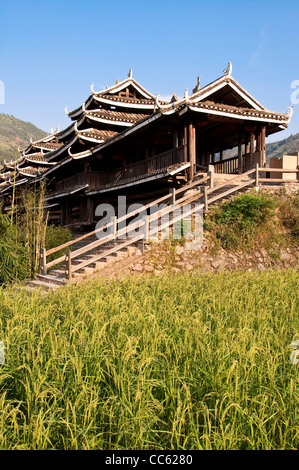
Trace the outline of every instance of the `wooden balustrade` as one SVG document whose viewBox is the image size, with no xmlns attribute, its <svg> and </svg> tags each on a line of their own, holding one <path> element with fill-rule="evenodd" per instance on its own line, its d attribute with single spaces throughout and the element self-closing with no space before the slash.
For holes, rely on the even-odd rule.
<svg viewBox="0 0 299 470">
<path fill-rule="evenodd" d="M 134 178 L 139 176 L 153 173 L 156 171 L 164 169 L 170 166 L 184 161 L 183 146 L 176 148 L 147 159 L 130 164 L 123 168 L 112 171 L 110 174 L 109 182 L 116 182 L 120 180 L 130 178 Z"/>
<path fill-rule="evenodd" d="M 226 174 L 233 174 L 238 173 L 238 157 L 239 156 L 233 157 L 217 162 L 213 163 L 215 173 Z"/>
</svg>

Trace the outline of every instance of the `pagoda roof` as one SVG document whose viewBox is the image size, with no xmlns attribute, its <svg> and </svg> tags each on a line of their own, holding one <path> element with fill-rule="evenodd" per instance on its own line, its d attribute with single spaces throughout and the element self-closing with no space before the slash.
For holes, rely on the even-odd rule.
<svg viewBox="0 0 299 470">
<path fill-rule="evenodd" d="M 107 130 L 101 130 L 90 128 L 88 129 L 77 130 L 77 134 L 78 138 L 84 139 L 93 142 L 100 143 L 98 142 L 103 142 L 109 139 L 118 134 L 118 133 L 113 131 Z"/>
<path fill-rule="evenodd" d="M 190 99 L 195 102 L 210 100 L 221 102 L 224 104 L 241 106 L 258 110 L 265 110 L 266 108 L 260 103 L 247 91 L 231 76 L 232 67 L 229 62 L 228 69 L 224 71 L 224 75 L 200 89 L 199 86 L 194 89 L 192 95 L 190 95 Z"/>
<path fill-rule="evenodd" d="M 154 109 L 155 105 L 156 96 L 155 96 L 143 87 L 135 80 L 133 78 L 130 70 L 128 77 L 123 81 L 101 91 L 95 92 L 93 84 L 91 86 L 91 94 L 83 104 L 79 107 L 70 112 L 68 112 L 66 107 L 66 112 L 71 119 L 74 119 L 84 111 L 84 107 L 86 108 L 91 104 L 93 100 L 104 103 L 117 105 L 120 106 L 133 108 Z M 119 93 L 123 90 L 129 87 L 142 97 L 120 96 L 116 94 Z"/>
<path fill-rule="evenodd" d="M 44 153 L 40 152 L 40 153 L 29 154 L 24 156 L 24 160 L 29 163 L 35 163 L 45 165 L 52 165 L 56 163 L 54 162 L 49 162 L 45 157 Z"/>
<path fill-rule="evenodd" d="M 118 93 L 127 88 L 130 86 L 136 90 L 143 98 L 150 100 L 155 100 L 156 97 L 151 93 L 139 84 L 132 76 L 132 71 L 130 70 L 128 77 L 124 80 L 120 82 L 115 84 L 115 85 L 98 92 L 95 92 L 92 84 L 91 90 L 93 95 L 98 96 L 109 94 L 114 94 Z"/>
<path fill-rule="evenodd" d="M 281 122 L 285 123 L 288 119 L 285 114 L 273 112 L 265 109 L 263 110 L 257 110 L 250 108 L 245 108 L 216 103 L 208 101 L 200 102 L 194 102 L 190 101 L 189 105 L 189 109 L 200 112 L 206 112 L 210 114 L 228 115 L 237 119 L 242 119 L 258 121 L 277 122 Z"/>
<path fill-rule="evenodd" d="M 27 176 L 34 177 L 40 174 L 41 174 L 47 170 L 48 169 L 44 167 L 40 167 L 28 166 L 29 167 L 19 168 L 18 169 L 18 173 L 22 175 Z"/>
<path fill-rule="evenodd" d="M 62 142 L 35 142 L 34 145 L 34 147 L 46 150 L 56 150 L 62 147 L 65 144 Z"/>
<path fill-rule="evenodd" d="M 99 122 L 105 123 L 109 123 L 114 125 L 131 126 L 142 119 L 148 116 L 147 114 L 133 113 L 115 111 L 113 110 L 100 109 L 96 110 L 84 110 L 84 113 L 87 118 L 92 119 Z"/>
<path fill-rule="evenodd" d="M 122 107 L 133 108 L 135 107 L 143 109 L 154 109 L 155 103 L 155 99 L 142 99 L 133 97 L 129 97 L 114 95 L 105 94 L 101 95 L 94 95 L 95 101 L 102 103 L 116 105 Z"/>
</svg>

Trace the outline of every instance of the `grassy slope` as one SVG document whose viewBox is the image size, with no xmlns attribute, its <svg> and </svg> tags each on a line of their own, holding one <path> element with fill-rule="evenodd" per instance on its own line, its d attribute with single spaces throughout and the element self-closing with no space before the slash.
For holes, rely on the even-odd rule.
<svg viewBox="0 0 299 470">
<path fill-rule="evenodd" d="M 299 337 L 299 302 L 298 291 L 299 273 L 295 271 L 269 272 L 262 273 L 229 273 L 203 276 L 188 273 L 156 277 L 148 276 L 109 283 L 101 279 L 81 285 L 64 287 L 45 297 L 9 288 L 1 290 L 0 338 L 5 344 L 6 362 L 0 369 L 0 449 L 291 449 L 299 447 L 299 366 L 290 362 L 290 343 Z"/>
<path fill-rule="evenodd" d="M 39 129 L 32 124 L 31 123 L 22 121 L 10 115 L 0 114 L 0 162 L 1 164 L 4 160 L 9 161 L 14 158 L 18 147 L 23 148 L 27 147 L 30 143 L 30 138 L 37 140 L 45 136 L 46 134 L 45 132 Z"/>
</svg>

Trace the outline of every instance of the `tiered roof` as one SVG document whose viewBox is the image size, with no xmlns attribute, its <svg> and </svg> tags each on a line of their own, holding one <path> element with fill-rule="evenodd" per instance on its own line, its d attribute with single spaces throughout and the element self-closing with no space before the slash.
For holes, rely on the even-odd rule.
<svg viewBox="0 0 299 470">
<path fill-rule="evenodd" d="M 189 111 L 205 114 L 264 122 L 270 124 L 268 134 L 287 127 L 292 113 L 291 107 L 286 114 L 269 111 L 247 92 L 231 75 L 230 63 L 223 76 L 201 89 L 198 81 L 190 96 L 186 90 L 184 97 L 179 100 L 174 94 L 170 101 L 163 101 L 146 90 L 133 78 L 131 69 L 125 80 L 99 92 L 95 92 L 92 84 L 91 93 L 85 102 L 78 108 L 70 112 L 65 111 L 73 122 L 64 131 L 54 130 L 47 137 L 31 143 L 26 149 L 20 150 L 20 156 L 16 161 L 5 162 L 0 172 L 0 193 L 6 191 L 16 182 L 22 184 L 29 181 L 45 177 L 73 160 L 85 158 L 96 153 L 153 122 L 158 120 L 167 115 L 176 114 L 180 116 Z"/>
</svg>

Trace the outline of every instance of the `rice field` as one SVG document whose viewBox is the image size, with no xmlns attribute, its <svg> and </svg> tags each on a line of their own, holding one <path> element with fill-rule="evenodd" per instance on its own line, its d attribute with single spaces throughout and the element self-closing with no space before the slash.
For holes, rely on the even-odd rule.
<svg viewBox="0 0 299 470">
<path fill-rule="evenodd" d="M 230 450 L 243 449 L 299 449 L 299 365 L 291 362 L 291 342 L 299 338 L 299 271 L 288 270 L 257 273 L 179 274 L 156 277 L 151 276 L 108 282 L 100 279 L 75 286 L 64 287 L 46 296 L 9 288 L 0 290 L 0 339 L 5 345 L 5 363 L 0 366 L 0 449 L 108 449 L 112 450 L 131 449 L 179 450 L 216 449 Z"/>
</svg>

